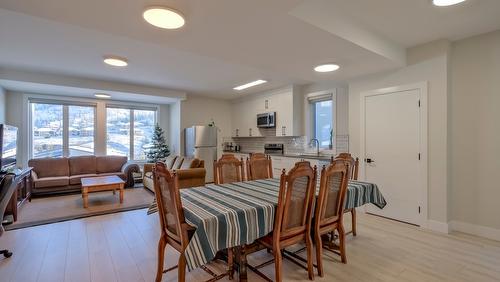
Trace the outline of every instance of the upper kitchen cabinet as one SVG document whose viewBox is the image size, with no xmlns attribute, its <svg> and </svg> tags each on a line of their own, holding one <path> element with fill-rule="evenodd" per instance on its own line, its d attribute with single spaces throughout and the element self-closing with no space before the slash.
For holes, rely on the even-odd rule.
<svg viewBox="0 0 500 282">
<path fill-rule="evenodd" d="M 302 135 L 302 108 L 303 102 L 302 98 L 300 94 L 295 87 L 287 89 L 289 90 L 282 92 L 274 94 L 271 100 L 272 104 L 271 110 L 276 112 L 276 136 L 298 136 Z"/>
<path fill-rule="evenodd" d="M 275 130 L 275 136 L 300 136 L 302 133 L 302 107 L 303 99 L 297 86 L 290 86 L 289 87 L 254 95 L 251 97 L 245 97 L 234 102 L 232 108 L 232 137 L 262 137 L 262 130 L 256 126 L 257 115 L 263 113 L 276 112 Z"/>
<path fill-rule="evenodd" d="M 261 137 L 262 135 L 257 125 L 256 117 L 257 113 L 256 109 L 257 105 L 256 101 L 238 101 L 232 104 L 232 112 L 231 116 L 232 128 L 232 137 Z"/>
</svg>

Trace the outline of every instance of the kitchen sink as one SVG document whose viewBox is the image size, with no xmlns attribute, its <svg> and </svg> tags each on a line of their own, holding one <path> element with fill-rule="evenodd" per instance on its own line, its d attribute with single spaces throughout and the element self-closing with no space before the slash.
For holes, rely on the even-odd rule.
<svg viewBox="0 0 500 282">
<path fill-rule="evenodd" d="M 319 154 L 319 155 L 315 153 L 301 153 L 297 154 L 298 157 L 307 158 L 317 158 L 326 159 L 331 157 L 331 155 L 325 154 Z"/>
</svg>

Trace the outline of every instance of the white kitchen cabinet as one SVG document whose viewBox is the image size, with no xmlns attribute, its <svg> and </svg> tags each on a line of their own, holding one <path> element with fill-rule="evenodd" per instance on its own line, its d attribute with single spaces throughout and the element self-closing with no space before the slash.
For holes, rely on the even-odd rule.
<svg viewBox="0 0 500 282">
<path fill-rule="evenodd" d="M 276 112 L 276 136 L 300 136 L 302 133 L 302 123 L 301 125 L 302 117 L 302 105 L 303 101 L 301 97 L 295 88 L 292 88 L 287 91 L 275 94 L 272 100 L 277 102 L 272 103 L 274 111 Z"/>
<path fill-rule="evenodd" d="M 233 153 L 235 157 L 239 160 L 242 158 L 244 159 L 242 160 L 246 160 L 247 157 L 249 157 L 249 154 L 241 153 Z"/>
<path fill-rule="evenodd" d="M 231 117 L 232 121 L 232 137 L 261 137 L 262 135 L 257 125 L 256 118 L 258 112 L 256 108 L 257 102 L 252 100 L 250 101 L 241 101 L 237 102 L 232 105 L 232 113 Z"/>
<path fill-rule="evenodd" d="M 279 177 L 281 174 L 284 168 L 287 174 L 291 168 L 292 169 L 294 166 L 296 162 L 300 161 L 300 159 L 299 158 L 295 158 L 282 156 L 271 156 L 273 169 L 273 173 L 274 177 Z"/>
<path fill-rule="evenodd" d="M 243 103 L 236 103 L 232 105 L 232 112 L 231 116 L 232 126 L 232 131 L 231 136 L 234 137 L 244 137 L 244 121 L 246 117 L 242 116 L 241 114 L 244 106 Z"/>
<path fill-rule="evenodd" d="M 274 177 L 279 177 L 281 174 L 283 169 L 285 169 L 287 174 L 291 168 L 293 168 L 296 162 L 303 161 L 309 161 L 312 167 L 317 166 L 317 177 L 319 178 L 321 174 L 321 170 L 323 165 L 327 165 L 331 162 L 329 160 L 309 159 L 297 157 L 283 156 L 271 156 L 273 169 L 273 173 Z"/>
<path fill-rule="evenodd" d="M 232 137 L 263 137 L 261 129 L 257 128 L 256 120 L 257 114 L 269 112 L 276 112 L 276 136 L 300 136 L 302 133 L 302 108 L 303 100 L 296 86 L 292 86 L 264 93 L 250 98 L 246 97 L 236 101 L 232 105 Z"/>
<path fill-rule="evenodd" d="M 247 125 L 249 132 L 249 137 L 261 137 L 262 135 L 260 130 L 257 126 L 257 114 L 262 113 L 259 109 L 261 101 L 259 100 L 251 100 L 247 102 L 247 107 L 246 105 L 245 109 L 247 112 Z"/>
</svg>

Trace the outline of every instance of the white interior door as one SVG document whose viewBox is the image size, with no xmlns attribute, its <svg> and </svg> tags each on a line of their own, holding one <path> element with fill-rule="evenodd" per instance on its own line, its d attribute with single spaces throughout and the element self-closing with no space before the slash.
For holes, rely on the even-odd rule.
<svg viewBox="0 0 500 282">
<path fill-rule="evenodd" d="M 387 206 L 381 210 L 371 205 L 367 205 L 367 212 L 417 225 L 421 224 L 420 212 L 422 199 L 420 156 L 420 89 L 382 93 L 364 97 L 364 105 L 365 113 L 364 124 L 365 148 L 364 173 L 366 181 L 376 183 L 387 201 Z"/>
</svg>

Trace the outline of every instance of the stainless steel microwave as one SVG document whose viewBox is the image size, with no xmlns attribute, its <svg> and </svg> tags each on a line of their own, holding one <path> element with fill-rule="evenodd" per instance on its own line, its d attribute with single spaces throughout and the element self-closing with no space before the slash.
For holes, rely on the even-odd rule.
<svg viewBox="0 0 500 282">
<path fill-rule="evenodd" d="M 269 112 L 267 113 L 257 114 L 257 127 L 264 128 L 272 128 L 276 126 L 276 112 Z"/>
</svg>

